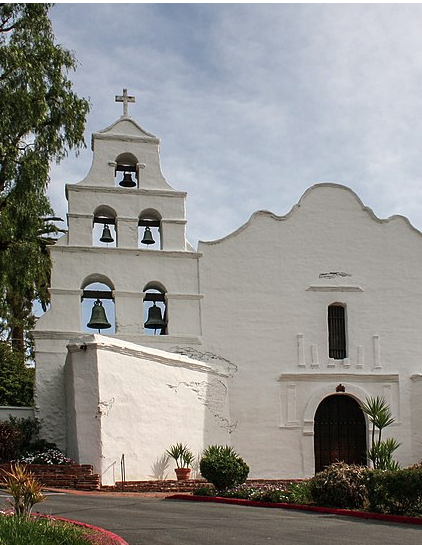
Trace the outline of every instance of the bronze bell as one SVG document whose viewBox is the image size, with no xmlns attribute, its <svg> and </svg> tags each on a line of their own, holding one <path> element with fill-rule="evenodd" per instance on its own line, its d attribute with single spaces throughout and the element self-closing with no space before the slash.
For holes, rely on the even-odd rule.
<svg viewBox="0 0 422 545">
<path fill-rule="evenodd" d="M 161 313 L 161 309 L 157 306 L 154 300 L 154 305 L 149 308 L 148 313 L 148 319 L 144 324 L 144 328 L 157 330 L 158 329 L 164 329 L 166 326 L 166 324 L 162 317 Z"/>
<path fill-rule="evenodd" d="M 125 172 L 124 175 L 123 179 L 120 181 L 119 185 L 123 187 L 134 187 L 136 186 L 136 182 L 134 181 L 133 180 L 130 172 Z"/>
<path fill-rule="evenodd" d="M 111 232 L 109 226 L 106 224 L 103 229 L 102 236 L 101 235 L 100 241 L 104 243 L 112 243 L 114 240 L 111 234 Z"/>
<path fill-rule="evenodd" d="M 145 229 L 142 241 L 140 242 L 143 244 L 149 245 L 155 243 L 152 233 L 149 227 L 147 226 Z"/>
<path fill-rule="evenodd" d="M 88 327 L 94 329 L 106 329 L 111 327 L 111 325 L 108 321 L 106 315 L 105 310 L 102 304 L 101 300 L 97 299 L 94 303 L 92 310 L 91 318 L 87 326 Z"/>
</svg>

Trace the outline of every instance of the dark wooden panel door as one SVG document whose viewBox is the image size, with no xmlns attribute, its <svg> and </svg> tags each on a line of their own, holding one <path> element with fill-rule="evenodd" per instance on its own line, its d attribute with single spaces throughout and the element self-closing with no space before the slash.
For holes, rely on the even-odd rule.
<svg viewBox="0 0 422 545">
<path fill-rule="evenodd" d="M 337 394 L 325 398 L 320 404 L 315 414 L 314 431 L 315 471 L 321 471 L 325 467 L 337 461 L 343 461 L 349 464 L 355 464 L 366 465 L 366 425 L 364 415 L 357 402 L 347 395 Z"/>
</svg>

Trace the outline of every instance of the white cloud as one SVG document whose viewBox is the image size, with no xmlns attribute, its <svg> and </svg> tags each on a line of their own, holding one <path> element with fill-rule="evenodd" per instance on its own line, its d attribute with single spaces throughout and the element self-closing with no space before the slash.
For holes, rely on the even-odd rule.
<svg viewBox="0 0 422 545">
<path fill-rule="evenodd" d="M 73 79 L 78 94 L 90 97 L 93 107 L 87 126 L 87 144 L 91 133 L 109 125 L 121 114 L 121 106 L 114 103 L 114 96 L 126 86 L 138 99 L 129 112 L 144 128 L 162 138 L 162 169 L 172 187 L 188 191 L 188 234 L 191 240 L 218 238 L 237 228 L 257 209 L 268 209 L 284 215 L 312 183 L 330 181 L 347 184 L 382 218 L 398 212 L 409 217 L 416 227 L 422 228 L 422 163 L 419 143 L 422 139 L 421 103 L 422 63 L 422 4 L 58 4 L 51 12 L 57 40 L 73 50 L 81 64 Z M 63 182 L 78 182 L 88 172 L 91 154 L 85 150 L 77 160 L 71 157 L 52 173 L 51 195 L 56 208 L 64 209 Z"/>
</svg>

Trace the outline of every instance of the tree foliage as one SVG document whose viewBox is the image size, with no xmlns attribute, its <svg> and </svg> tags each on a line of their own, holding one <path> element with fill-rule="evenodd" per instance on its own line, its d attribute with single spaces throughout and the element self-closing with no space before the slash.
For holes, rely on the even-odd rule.
<svg viewBox="0 0 422 545">
<path fill-rule="evenodd" d="M 47 246 L 53 242 L 52 238 L 44 235 L 54 233 L 56 229 L 49 219 L 53 214 L 49 201 L 45 193 L 49 180 L 50 162 L 62 160 L 71 148 L 76 150 L 84 144 L 85 119 L 89 109 L 88 102 L 74 93 L 67 73 L 76 68 L 76 61 L 72 53 L 56 43 L 48 12 L 53 4 L 0 3 L 0 101 L 2 112 L 0 119 L 0 312 L 2 329 L 12 338 L 15 349 L 23 351 L 23 331 L 33 327 L 32 303 L 36 298 L 45 308 L 49 300 L 48 289 L 51 265 Z"/>
<path fill-rule="evenodd" d="M 20 351 L 12 351 L 10 343 L 1 340 L 0 345 L 0 405 L 11 406 L 31 406 L 33 402 L 34 369 L 26 367 L 24 354 Z"/>
</svg>

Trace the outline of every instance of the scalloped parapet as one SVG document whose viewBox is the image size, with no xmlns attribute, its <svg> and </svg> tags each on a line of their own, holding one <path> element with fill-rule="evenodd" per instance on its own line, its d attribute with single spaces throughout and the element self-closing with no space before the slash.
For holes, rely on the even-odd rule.
<svg viewBox="0 0 422 545">
<path fill-rule="evenodd" d="M 326 182 L 313 185 L 307 189 L 296 204 L 284 215 L 279 215 L 267 210 L 259 210 L 253 213 L 245 223 L 229 234 L 219 239 L 207 241 L 199 241 L 199 245 L 213 245 L 221 243 L 239 235 L 257 222 L 264 219 L 271 219 L 277 222 L 283 222 L 294 218 L 296 214 L 302 212 L 310 216 L 321 217 L 321 211 L 325 215 L 326 221 L 330 221 L 334 226 L 344 220 L 344 216 L 346 212 L 356 217 L 360 216 L 364 219 L 371 219 L 379 224 L 401 224 L 418 234 L 422 234 L 404 215 L 393 215 L 387 218 L 379 218 L 370 207 L 366 206 L 354 191 L 348 187 L 340 184 Z"/>
</svg>

